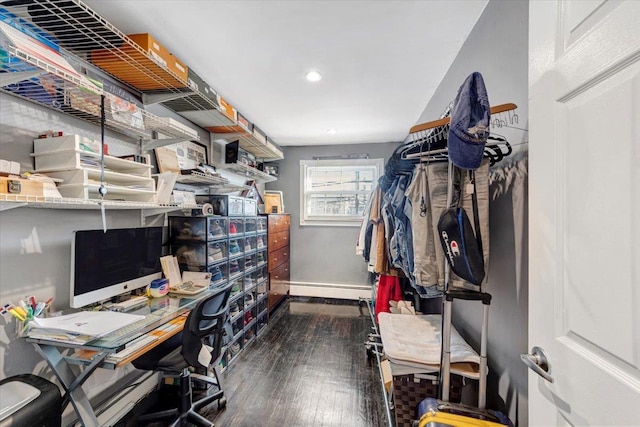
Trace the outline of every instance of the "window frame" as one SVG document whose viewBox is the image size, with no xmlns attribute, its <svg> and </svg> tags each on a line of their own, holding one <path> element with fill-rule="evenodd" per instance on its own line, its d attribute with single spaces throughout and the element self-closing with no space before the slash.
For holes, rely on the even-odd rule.
<svg viewBox="0 0 640 427">
<path fill-rule="evenodd" d="M 373 189 L 377 186 L 378 180 L 384 169 L 384 158 L 371 159 L 367 158 L 365 159 L 334 159 L 312 160 L 300 160 L 300 225 L 307 226 L 331 226 L 354 227 L 360 227 L 362 222 L 362 215 L 347 216 L 341 215 L 307 215 L 307 196 L 315 193 L 320 194 L 332 193 L 341 194 L 354 194 L 358 195 L 366 194 L 366 199 L 365 204 L 367 204 L 373 192 L 372 190 L 363 191 L 351 190 L 345 191 L 307 190 L 307 177 L 309 168 L 318 167 L 322 167 L 326 168 L 333 167 L 339 168 L 344 167 L 356 168 L 361 167 L 374 167 L 374 172 Z"/>
</svg>

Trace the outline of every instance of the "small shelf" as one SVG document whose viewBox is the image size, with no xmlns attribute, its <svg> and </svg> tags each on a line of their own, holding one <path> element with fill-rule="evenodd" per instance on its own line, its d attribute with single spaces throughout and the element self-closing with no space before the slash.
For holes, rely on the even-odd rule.
<svg viewBox="0 0 640 427">
<path fill-rule="evenodd" d="M 116 200 L 81 199 L 75 198 L 35 196 L 4 194 L 0 194 L 0 211 L 21 207 L 41 208 L 50 209 L 60 209 L 95 210 L 100 209 L 103 204 L 106 209 L 119 210 L 157 210 L 167 212 L 183 209 L 193 209 L 198 207 L 198 205 L 175 204 L 161 204 L 145 202 L 120 201 Z"/>
<path fill-rule="evenodd" d="M 223 177 L 219 176 L 208 175 L 198 171 L 191 171 L 190 175 L 179 175 L 176 181 L 177 183 L 186 184 L 200 185 L 215 186 L 222 186 L 229 185 L 229 180 Z"/>
<path fill-rule="evenodd" d="M 104 156 L 105 173 L 108 171 L 105 169 L 116 169 L 124 171 L 134 171 L 149 170 L 153 168 L 150 164 L 137 162 L 108 155 Z M 93 158 L 97 162 L 101 162 L 101 154 L 72 148 L 47 151 L 41 151 L 29 154 L 33 157 L 57 156 L 67 154 L 76 160 L 75 154 L 80 154 L 80 157 Z M 56 168 L 51 167 L 38 169 L 37 172 L 41 173 L 48 172 L 54 172 L 68 170 L 72 164 L 68 163 L 64 167 Z M 75 161 L 74 167 L 79 167 L 82 165 Z M 91 166 L 83 165 L 84 168 L 90 169 Z M 95 166 L 95 170 L 100 171 L 99 166 Z M 48 139 L 41 140 L 46 142 Z"/>
<path fill-rule="evenodd" d="M 277 178 L 264 172 L 252 167 L 246 165 L 242 163 L 226 163 L 218 166 L 223 169 L 232 171 L 240 175 L 263 182 L 269 182 L 276 181 Z"/>
<path fill-rule="evenodd" d="M 136 195 L 140 194 L 147 195 L 155 195 L 157 191 L 140 188 L 132 188 L 123 186 L 108 184 L 104 184 L 104 186 L 108 191 L 107 196 L 111 194 L 124 195 Z M 67 185 L 63 184 L 58 186 L 59 189 L 66 188 L 83 188 L 87 189 L 91 193 L 98 193 L 100 186 L 99 184 L 69 184 Z"/>
<path fill-rule="evenodd" d="M 240 126 L 227 127 L 223 126 L 207 126 L 206 129 L 212 132 L 214 140 L 224 140 L 229 142 L 238 140 L 240 148 L 254 155 L 259 159 L 263 161 L 269 161 L 282 160 L 284 156 L 283 152 L 268 140 L 262 141 L 251 133 Z"/>
</svg>

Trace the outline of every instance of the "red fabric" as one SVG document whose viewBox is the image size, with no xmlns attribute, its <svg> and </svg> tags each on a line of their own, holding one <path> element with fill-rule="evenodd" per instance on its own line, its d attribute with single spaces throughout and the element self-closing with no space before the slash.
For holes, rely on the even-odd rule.
<svg viewBox="0 0 640 427">
<path fill-rule="evenodd" d="M 381 312 L 390 312 L 389 300 L 398 301 L 402 300 L 402 292 L 398 276 L 380 275 L 377 292 L 375 307 L 376 322 L 378 319 L 378 314 Z"/>
</svg>

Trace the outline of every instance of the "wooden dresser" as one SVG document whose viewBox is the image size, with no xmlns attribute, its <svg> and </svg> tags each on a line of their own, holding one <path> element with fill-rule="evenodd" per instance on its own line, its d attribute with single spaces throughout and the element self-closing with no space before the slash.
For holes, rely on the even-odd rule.
<svg viewBox="0 0 640 427">
<path fill-rule="evenodd" d="M 267 227 L 268 233 L 268 263 L 269 279 L 268 308 L 270 313 L 289 293 L 290 267 L 290 214 L 269 214 Z"/>
</svg>

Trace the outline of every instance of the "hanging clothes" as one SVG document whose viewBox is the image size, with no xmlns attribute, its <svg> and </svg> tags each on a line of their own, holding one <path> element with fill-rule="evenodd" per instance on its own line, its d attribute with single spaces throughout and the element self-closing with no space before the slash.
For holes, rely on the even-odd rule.
<svg viewBox="0 0 640 427">
<path fill-rule="evenodd" d="M 438 283 L 438 270 L 434 235 L 432 224 L 431 206 L 428 188 L 428 173 L 426 164 L 421 163 L 416 165 L 412 180 L 406 191 L 406 195 L 411 202 L 412 211 L 411 215 L 412 233 L 412 242 L 414 258 L 414 268 L 413 275 L 415 279 L 415 284 L 419 286 L 430 286 Z"/>
<path fill-rule="evenodd" d="M 486 272 L 488 271 L 489 261 L 489 178 L 489 159 L 484 158 L 480 166 L 475 172 L 475 181 L 477 196 L 480 227 L 483 244 L 483 254 Z M 434 236 L 439 236 L 437 225 L 442 212 L 447 209 L 448 163 L 431 163 L 429 167 L 429 196 L 431 204 L 432 224 Z M 464 208 L 469 216 L 471 222 L 473 225 L 472 191 L 467 173 L 462 173 L 462 181 L 458 184 L 461 190 L 460 195 L 462 199 L 460 206 Z M 446 259 L 441 244 L 436 244 L 436 255 L 438 271 L 438 286 L 444 286 L 445 278 L 444 272 Z M 463 288 L 472 286 L 451 272 L 450 286 Z M 487 275 L 486 275 L 483 284 L 487 283 Z"/>
<path fill-rule="evenodd" d="M 371 206 L 372 200 L 370 196 L 363 212 L 363 218 L 360 229 L 357 242 L 356 243 L 356 255 L 362 255 L 366 262 L 369 262 L 369 258 L 371 235 L 372 225 L 370 221 Z"/>
<path fill-rule="evenodd" d="M 373 194 L 370 215 L 370 220 L 373 225 L 371 251 L 375 252 L 375 256 L 372 256 L 370 260 L 370 265 L 373 265 L 373 272 L 378 273 L 385 273 L 389 271 L 389 266 L 386 241 L 385 236 L 385 224 L 381 214 L 382 198 L 383 197 L 381 188 L 378 186 Z M 372 244 L 374 240 L 376 244 Z"/>
</svg>

